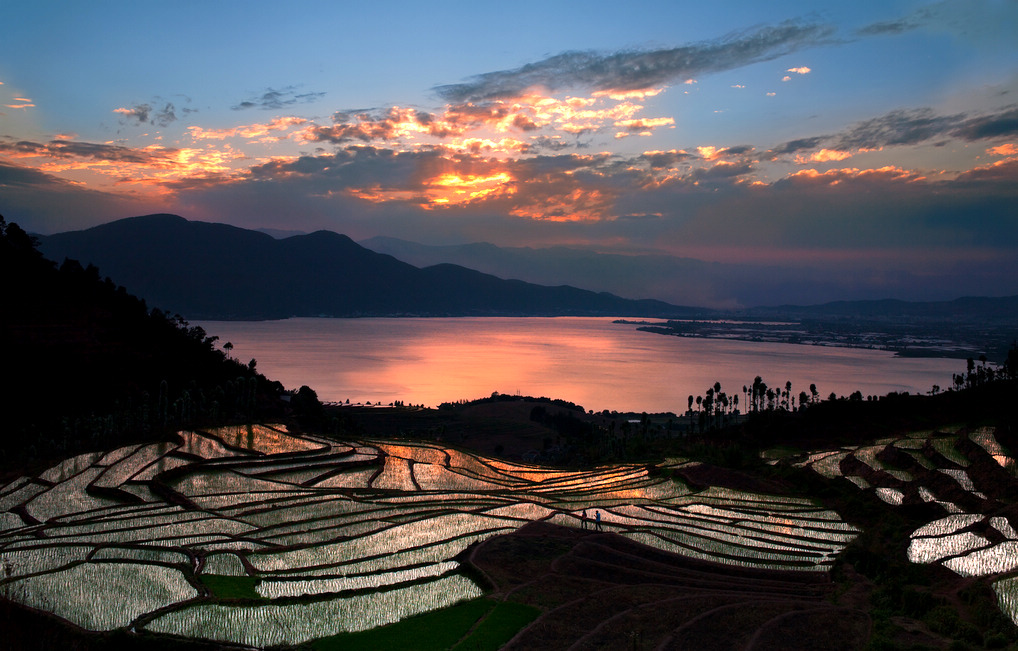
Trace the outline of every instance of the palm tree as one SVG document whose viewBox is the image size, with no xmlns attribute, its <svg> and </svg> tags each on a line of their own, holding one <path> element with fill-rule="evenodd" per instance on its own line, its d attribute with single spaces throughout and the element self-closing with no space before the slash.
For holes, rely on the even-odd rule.
<svg viewBox="0 0 1018 651">
<path fill-rule="evenodd" d="M 696 397 L 696 401 L 698 412 L 699 412 L 703 401 L 703 397 L 702 396 L 698 396 Z M 702 425 L 701 427 L 701 433 L 702 431 Z"/>
<path fill-rule="evenodd" d="M 229 359 L 233 348 L 233 344 L 228 341 L 223 345 L 223 348 L 226 352 L 228 360 Z"/>
<path fill-rule="evenodd" d="M 692 409 L 694 398 L 691 394 L 688 397 L 688 411 L 690 418 L 690 431 L 692 431 L 693 425 L 693 413 Z"/>
</svg>

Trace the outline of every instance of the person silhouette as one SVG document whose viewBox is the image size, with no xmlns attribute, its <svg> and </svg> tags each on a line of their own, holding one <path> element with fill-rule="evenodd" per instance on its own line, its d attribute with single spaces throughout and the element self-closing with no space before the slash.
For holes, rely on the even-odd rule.
<svg viewBox="0 0 1018 651">
<path fill-rule="evenodd" d="M 602 530 L 601 515 L 600 511 L 595 511 L 596 519 L 596 527 L 598 531 Z"/>
<path fill-rule="evenodd" d="M 587 529 L 588 523 L 588 518 L 586 509 L 585 508 L 582 512 L 581 516 L 582 524 L 582 529 Z"/>
</svg>

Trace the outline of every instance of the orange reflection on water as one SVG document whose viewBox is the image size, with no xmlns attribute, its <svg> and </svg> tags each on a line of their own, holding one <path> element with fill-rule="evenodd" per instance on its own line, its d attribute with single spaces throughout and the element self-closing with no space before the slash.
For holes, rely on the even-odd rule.
<svg viewBox="0 0 1018 651">
<path fill-rule="evenodd" d="M 791 381 L 795 392 L 814 383 L 823 394 L 847 395 L 858 389 L 865 395 L 902 391 L 923 391 L 933 384 L 945 385 L 957 369 L 957 360 L 937 358 L 897 358 L 885 351 L 674 337 L 636 331 L 635 326 L 613 324 L 611 318 L 496 318 L 300 319 L 272 322 L 206 322 L 199 324 L 257 360 L 264 372 L 287 386 L 311 385 L 323 400 L 361 402 L 366 400 L 430 405 L 489 396 L 492 392 L 561 398 L 595 410 L 684 412 L 688 395 L 699 395 L 718 380 L 729 396 L 760 373 L 769 384 Z"/>
</svg>

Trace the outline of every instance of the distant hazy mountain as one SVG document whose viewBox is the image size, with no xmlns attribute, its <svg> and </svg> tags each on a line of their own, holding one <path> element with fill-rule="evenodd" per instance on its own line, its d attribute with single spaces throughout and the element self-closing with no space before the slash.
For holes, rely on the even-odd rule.
<svg viewBox="0 0 1018 651">
<path fill-rule="evenodd" d="M 453 246 L 429 246 L 392 238 L 377 237 L 361 242 L 363 246 L 418 266 L 446 263 L 457 264 L 504 278 L 513 278 L 545 285 L 566 284 L 594 291 L 604 291 L 635 298 L 653 298 L 675 304 L 727 309 L 786 304 L 815 305 L 837 300 L 872 300 L 893 297 L 913 300 L 942 301 L 1014 284 L 997 282 L 1003 270 L 982 270 L 983 283 L 975 283 L 946 264 L 937 277 L 901 271 L 892 274 L 861 270 L 847 271 L 839 266 L 828 269 L 746 263 L 742 264 L 717 263 L 657 254 L 624 255 L 561 247 L 542 248 L 500 247 L 485 242 Z"/>
<path fill-rule="evenodd" d="M 257 228 L 256 231 L 268 234 L 275 239 L 283 239 L 294 236 L 307 234 L 307 231 L 278 229 L 268 228 Z"/>
<path fill-rule="evenodd" d="M 500 247 L 484 242 L 461 245 L 431 246 L 388 237 L 375 237 L 359 243 L 369 249 L 387 254 L 415 266 L 426 266 L 443 263 L 456 264 L 500 277 L 548 285 L 566 284 L 594 291 L 604 291 L 640 298 L 653 298 L 684 304 L 726 308 L 758 303 L 760 298 L 746 303 L 744 299 L 762 296 L 753 293 L 754 288 L 759 289 L 759 270 L 747 266 L 725 265 L 663 255 L 632 255 L 608 254 L 565 247 L 534 248 L 526 247 Z"/>
<path fill-rule="evenodd" d="M 546 287 L 515 280 L 505 280 L 449 263 L 422 269 L 360 246 L 344 235 L 323 231 L 275 240 L 270 235 L 222 224 L 189 221 L 174 215 L 152 215 L 125 219 L 88 229 L 40 238 L 42 253 L 58 262 L 66 257 L 99 266 L 100 272 L 147 300 L 151 306 L 178 313 L 190 319 L 250 319 L 298 316 L 443 315 L 593 315 L 681 316 L 695 311 L 652 300 L 631 301 L 606 293 L 597 293 L 566 286 Z"/>
</svg>

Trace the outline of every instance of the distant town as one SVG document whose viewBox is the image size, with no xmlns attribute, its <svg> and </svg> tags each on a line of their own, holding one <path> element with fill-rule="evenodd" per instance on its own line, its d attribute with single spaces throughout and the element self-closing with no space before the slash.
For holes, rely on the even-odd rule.
<svg viewBox="0 0 1018 651">
<path fill-rule="evenodd" d="M 639 330 L 674 336 L 887 350 L 901 356 L 918 357 L 979 358 L 984 356 L 991 361 L 1000 361 L 1004 359 L 1015 335 L 1013 322 L 971 319 L 923 318 L 900 316 L 877 317 L 856 315 L 815 316 L 806 318 L 796 315 L 776 314 L 767 318 L 728 316 L 700 319 L 674 319 L 665 321 L 619 320 L 615 323 L 637 325 Z"/>
</svg>

